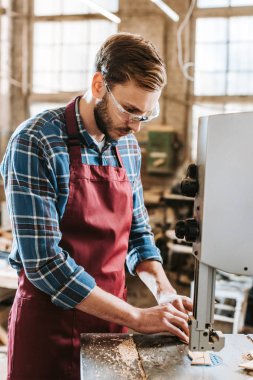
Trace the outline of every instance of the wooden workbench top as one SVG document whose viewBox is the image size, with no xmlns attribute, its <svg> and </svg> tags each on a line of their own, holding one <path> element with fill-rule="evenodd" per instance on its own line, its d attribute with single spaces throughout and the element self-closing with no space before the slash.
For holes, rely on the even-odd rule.
<svg viewBox="0 0 253 380">
<path fill-rule="evenodd" d="M 248 380 L 253 376 L 237 366 L 242 362 L 241 355 L 253 349 L 253 343 L 245 335 L 237 334 L 225 336 L 225 348 L 216 354 L 223 360 L 222 364 L 215 366 L 191 366 L 191 361 L 188 356 L 188 347 L 179 342 L 176 338 L 166 335 L 116 334 L 81 334 L 81 380 L 92 380 L 98 379 L 105 380 L 142 380 L 146 379 L 153 380 L 222 380 L 226 379 L 233 380 Z"/>
</svg>

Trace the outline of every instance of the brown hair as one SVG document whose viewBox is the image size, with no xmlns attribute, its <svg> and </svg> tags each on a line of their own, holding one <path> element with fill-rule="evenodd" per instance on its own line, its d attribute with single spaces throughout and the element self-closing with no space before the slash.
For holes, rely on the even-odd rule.
<svg viewBox="0 0 253 380">
<path fill-rule="evenodd" d="M 154 45 L 149 41 L 145 40 L 142 36 L 128 33 L 118 33 L 109 37 L 102 45 L 97 53 L 95 63 L 95 69 L 103 74 L 105 80 L 111 88 L 118 83 L 124 83 L 132 79 L 140 87 L 150 91 L 154 91 L 159 90 L 164 87 L 167 79 L 165 65 Z"/>
</svg>

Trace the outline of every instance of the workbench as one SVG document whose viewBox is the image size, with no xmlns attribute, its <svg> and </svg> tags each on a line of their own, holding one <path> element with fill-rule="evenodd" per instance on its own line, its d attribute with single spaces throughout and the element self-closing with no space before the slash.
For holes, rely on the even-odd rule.
<svg viewBox="0 0 253 380">
<path fill-rule="evenodd" d="M 81 380 L 93 380 L 97 379 L 106 380 L 191 380 L 222 380 L 226 379 L 233 380 L 249 380 L 253 374 L 242 369 L 238 366 L 242 361 L 242 354 L 247 352 L 253 349 L 253 342 L 244 335 L 240 334 L 225 335 L 225 347 L 221 352 L 213 353 L 222 359 L 222 363 L 215 366 L 192 366 L 190 358 L 188 356 L 188 347 L 180 342 L 177 338 L 167 335 L 156 334 L 152 335 L 130 334 L 81 334 Z"/>
</svg>

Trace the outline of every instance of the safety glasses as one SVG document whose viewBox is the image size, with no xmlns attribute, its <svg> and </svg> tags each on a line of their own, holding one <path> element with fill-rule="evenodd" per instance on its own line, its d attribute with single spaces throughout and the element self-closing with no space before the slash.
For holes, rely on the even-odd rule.
<svg viewBox="0 0 253 380">
<path fill-rule="evenodd" d="M 110 89 L 108 85 L 105 83 L 106 88 L 115 106 L 121 115 L 130 122 L 148 122 L 155 118 L 159 116 L 159 111 L 160 111 L 159 107 L 159 103 L 157 103 L 157 104 L 153 110 L 142 115 L 137 115 L 127 111 L 121 105 L 116 99 Z"/>
</svg>

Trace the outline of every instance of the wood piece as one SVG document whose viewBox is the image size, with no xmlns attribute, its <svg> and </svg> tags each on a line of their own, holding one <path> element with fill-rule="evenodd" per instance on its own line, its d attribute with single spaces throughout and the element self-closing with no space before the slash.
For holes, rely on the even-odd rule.
<svg viewBox="0 0 253 380">
<path fill-rule="evenodd" d="M 10 298 L 14 297 L 15 293 L 15 290 L 10 289 L 6 288 L 0 288 L 0 302 L 10 299 Z"/>
<path fill-rule="evenodd" d="M 5 194 L 3 182 L 0 180 L 0 202 L 5 201 L 6 197 L 5 199 Z"/>
<path fill-rule="evenodd" d="M 3 251 L 10 252 L 12 247 L 13 237 L 11 230 L 7 229 L 0 228 L 0 251 Z M 1 202 L 1 210 L 3 214 L 3 209 L 2 205 L 6 203 L 5 202 Z"/>
<path fill-rule="evenodd" d="M 13 239 L 12 231 L 8 229 L 7 230 L 3 229 L 0 229 L 0 236 L 10 240 L 12 241 Z"/>
<path fill-rule="evenodd" d="M 238 6 L 236 7 L 228 7 L 210 8 L 206 9 L 196 8 L 193 14 L 194 17 L 222 17 L 243 16 L 248 16 L 253 15 L 253 7 L 251 6 Z"/>
<path fill-rule="evenodd" d="M 10 252 L 11 250 L 12 245 L 12 241 L 8 239 L 7 239 L 4 237 L 0 237 L 0 249 L 1 251 L 5 251 Z"/>
<path fill-rule="evenodd" d="M 12 306 L 5 306 L 1 305 L 0 308 L 0 324 L 5 324 L 3 323 L 7 322 L 9 314 L 11 307 Z"/>
<path fill-rule="evenodd" d="M 242 359 L 245 360 L 253 360 L 253 350 L 249 351 L 246 353 L 242 355 Z"/>
<path fill-rule="evenodd" d="M 208 351 L 204 352 L 193 352 L 189 350 L 188 355 L 192 361 L 191 364 L 192 365 L 208 365 L 208 366 L 212 365 L 211 359 L 210 358 L 210 354 Z"/>
<path fill-rule="evenodd" d="M 162 158 L 158 159 L 153 162 L 153 166 L 156 168 L 160 166 L 163 166 L 165 164 L 166 160 Z"/>
</svg>

